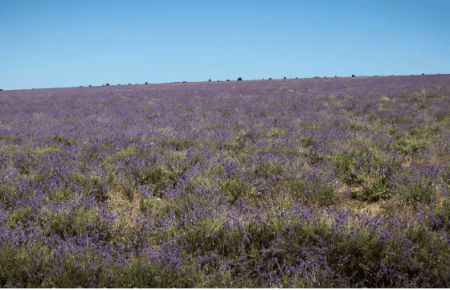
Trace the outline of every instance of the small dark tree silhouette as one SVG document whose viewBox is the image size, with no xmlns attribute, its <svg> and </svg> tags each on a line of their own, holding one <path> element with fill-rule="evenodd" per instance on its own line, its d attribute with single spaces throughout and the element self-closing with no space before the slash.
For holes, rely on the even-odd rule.
<svg viewBox="0 0 450 290">
<path fill-rule="evenodd" d="M 272 80 L 272 78 L 269 78 L 269 80 Z"/>
<path fill-rule="evenodd" d="M 211 82 L 211 79 L 209 79 L 209 82 Z"/>
<path fill-rule="evenodd" d="M 356 76 L 352 74 L 352 77 L 356 77 Z"/>
<path fill-rule="evenodd" d="M 91 87 L 91 85 L 88 86 Z"/>
<path fill-rule="evenodd" d="M 132 83 L 127 84 L 130 86 L 131 84 Z"/>
<path fill-rule="evenodd" d="M 335 77 L 336 78 L 337 78 L 336 74 Z"/>
<path fill-rule="evenodd" d="M 187 81 L 182 81 L 182 83 L 187 83 Z"/>
<path fill-rule="evenodd" d="M 298 79 L 298 77 L 295 78 Z"/>
<path fill-rule="evenodd" d="M 231 80 L 228 79 L 225 81 L 229 82 Z"/>
<path fill-rule="evenodd" d="M 106 86 L 109 86 L 109 83 L 106 83 Z"/>
<path fill-rule="evenodd" d="M 145 85 L 148 85 L 148 82 L 145 82 Z"/>
<path fill-rule="evenodd" d="M 423 72 L 422 75 L 425 75 Z"/>
<path fill-rule="evenodd" d="M 283 78 L 286 80 L 286 77 Z"/>
<path fill-rule="evenodd" d="M 242 78 L 240 77 L 236 80 L 238 81 L 242 81 Z"/>
</svg>

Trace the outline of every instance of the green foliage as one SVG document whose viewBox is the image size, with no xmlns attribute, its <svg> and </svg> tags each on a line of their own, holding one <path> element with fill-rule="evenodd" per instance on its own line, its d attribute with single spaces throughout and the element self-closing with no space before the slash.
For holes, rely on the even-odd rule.
<svg viewBox="0 0 450 290">
<path fill-rule="evenodd" d="M 109 229 L 109 226 L 102 222 L 98 216 L 96 210 L 90 209 L 79 208 L 77 209 L 71 209 L 67 214 L 55 212 L 47 212 L 46 214 L 42 214 L 40 221 L 42 227 L 46 227 L 49 231 L 58 235 L 63 238 L 65 232 L 70 237 L 82 234 L 90 229 L 89 224 L 94 224 L 98 230 L 98 228 Z M 48 228 L 44 224 L 48 222 Z"/>
<path fill-rule="evenodd" d="M 443 230 L 449 233 L 450 229 L 450 203 L 448 199 L 444 201 L 443 208 L 438 210 L 434 210 L 434 215 L 439 221 L 432 225 L 432 230 L 436 231 Z"/>
<path fill-rule="evenodd" d="M 24 139 L 22 137 L 14 135 L 2 135 L 1 137 L 0 135 L 0 139 L 4 139 L 5 141 L 10 142 L 13 144 L 17 144 L 22 143 L 20 142 Z M 16 124 L 18 123 L 14 122 L 12 123 L 16 123 Z"/>
<path fill-rule="evenodd" d="M 302 153 L 302 157 L 303 156 L 307 159 L 309 163 L 314 164 L 315 164 L 325 159 L 325 156 L 321 154 L 320 155 L 316 149 L 314 149 L 310 148 L 305 151 L 307 152 Z"/>
<path fill-rule="evenodd" d="M 169 187 L 173 188 L 177 184 L 179 177 L 187 171 L 191 165 L 187 163 L 181 162 L 178 166 L 174 166 L 170 164 L 167 164 L 165 169 L 162 165 L 157 165 L 157 164 L 143 168 L 133 168 L 133 173 L 135 180 L 136 184 L 151 184 L 153 187 L 153 193 L 159 193 L 163 189 Z"/>
<path fill-rule="evenodd" d="M 383 154 L 383 152 L 377 152 L 373 144 L 369 144 L 363 152 L 353 151 L 346 151 L 342 153 L 333 153 L 327 156 L 327 160 L 332 162 L 343 178 L 343 180 L 348 186 L 365 186 L 363 199 L 375 200 L 379 200 L 382 196 L 387 197 L 387 193 L 390 186 L 387 182 L 387 180 L 383 174 L 379 175 L 380 168 L 384 168 L 389 172 L 394 172 L 401 169 L 401 161 L 399 158 L 393 159 Z M 374 178 L 375 180 L 369 183 L 370 177 Z M 360 193 L 354 192 L 354 198 Z M 380 195 L 379 198 L 375 198 L 376 193 Z"/>
<path fill-rule="evenodd" d="M 450 123 L 450 113 L 447 113 L 447 115 L 445 114 L 441 114 L 436 117 L 437 121 L 443 123 L 447 124 Z"/>
<path fill-rule="evenodd" d="M 159 166 L 150 166 L 152 167 L 147 167 L 141 170 L 137 169 L 134 170 L 136 175 L 138 184 L 149 184 L 153 185 L 153 190 L 155 193 L 159 191 L 165 187 L 166 180 L 168 175 L 166 171 L 164 170 Z"/>
<path fill-rule="evenodd" d="M 346 151 L 340 154 L 338 153 L 333 153 L 326 158 L 331 161 L 336 167 L 343 176 L 344 182 L 349 185 L 362 184 L 363 180 L 359 174 L 358 176 L 355 172 L 360 169 L 364 165 L 365 161 L 361 154 L 356 151 Z"/>
<path fill-rule="evenodd" d="M 186 151 L 177 151 L 173 152 L 170 152 L 169 156 L 169 160 L 173 162 L 177 162 L 175 161 L 180 160 L 186 158 Z"/>
<path fill-rule="evenodd" d="M 65 146 L 69 146 L 76 143 L 74 138 L 67 138 L 64 136 L 60 134 L 59 135 L 55 135 L 53 139 L 57 142 L 60 143 L 64 144 Z"/>
<path fill-rule="evenodd" d="M 363 131 L 363 130 L 365 127 L 362 123 L 356 122 L 351 122 L 346 126 L 349 128 L 355 131 L 356 132 L 358 132 Z"/>
<path fill-rule="evenodd" d="M 400 239 L 381 240 L 377 235 L 358 230 L 352 233 L 349 229 L 337 234 L 324 222 L 315 222 L 307 223 L 299 222 L 298 217 L 293 215 L 289 222 L 285 219 L 273 219 L 264 224 L 250 222 L 239 225 L 235 222 L 230 229 L 222 219 L 205 220 L 197 224 L 192 224 L 182 231 L 175 231 L 163 240 L 172 239 L 176 233 L 179 237 L 178 245 L 183 245 L 179 254 L 181 263 L 180 268 L 175 268 L 169 264 L 157 262 L 146 262 L 136 256 L 131 258 L 128 263 L 120 267 L 96 258 L 88 248 L 75 257 L 68 255 L 62 257 L 62 268 L 66 275 L 43 276 L 37 275 L 44 272 L 44 265 L 34 263 L 32 257 L 44 256 L 49 263 L 52 258 L 49 247 L 36 244 L 31 250 L 31 256 L 25 246 L 16 251 L 6 246 L 0 252 L 0 282 L 19 287 L 119 287 L 191 287 L 268 287 L 255 272 L 255 265 L 265 264 L 264 273 L 274 273 L 282 278 L 276 287 L 307 287 L 316 281 L 320 287 L 338 287 L 347 283 L 356 287 L 404 287 L 403 281 L 396 278 L 395 273 L 407 273 L 412 281 L 426 269 L 430 272 L 430 285 L 441 285 L 446 281 L 450 264 L 450 253 L 447 243 L 436 234 L 421 227 L 410 227 L 405 232 L 405 237 Z M 267 263 L 276 259 L 284 265 L 298 265 L 298 260 L 310 259 L 308 253 L 315 254 L 323 248 L 327 264 L 331 265 L 331 273 L 321 278 L 311 276 L 306 280 L 307 273 L 300 275 L 282 271 L 276 263 Z M 208 253 L 218 254 L 216 258 L 197 264 L 198 259 Z M 80 211 L 73 216 L 79 219 L 86 215 L 92 218 L 92 213 Z M 418 248 L 414 251 L 403 251 L 403 246 L 411 244 Z M 384 271 L 386 264 L 395 272 Z M 321 269 L 307 269 L 308 274 Z M 74 227 L 78 230 L 80 225 L 75 223 Z M 89 257 L 93 257 L 93 263 L 89 263 Z M 340 279 L 333 281 L 338 273 Z M 418 288 L 422 284 L 411 284 Z M 181 207 L 174 210 L 182 212 Z M 222 261 L 228 261 L 228 267 Z"/>
<path fill-rule="evenodd" d="M 13 202 L 18 196 L 16 192 L 15 191 L 15 186 L 9 182 L 5 183 L 4 183 L 0 181 L 0 202 L 4 204 L 7 208 L 11 207 Z"/>
<path fill-rule="evenodd" d="M 279 128 L 272 128 L 270 134 L 269 132 L 269 136 L 272 136 L 270 137 L 280 135 L 285 135 L 286 133 L 283 129 Z"/>
<path fill-rule="evenodd" d="M 247 130 L 241 130 L 236 133 L 236 138 L 233 140 L 226 140 L 222 143 L 217 144 L 217 148 L 226 150 L 230 151 L 234 151 L 240 153 L 240 152 L 244 152 L 248 145 L 252 145 L 255 139 L 257 139 L 259 135 L 259 133 L 253 130 L 245 131 Z"/>
<path fill-rule="evenodd" d="M 394 108 L 394 104 L 390 103 L 381 103 L 379 106 L 380 109 L 392 109 Z"/>
<path fill-rule="evenodd" d="M 114 276 L 111 280 L 107 279 L 101 279 L 103 280 L 99 287 L 113 287 L 111 285 L 116 288 L 130 288 L 128 287 L 137 288 L 192 288 L 202 283 L 201 276 L 197 273 L 187 274 L 185 268 L 181 271 L 165 265 L 155 265 L 151 263 L 143 263 L 136 259 L 128 267 L 122 268 L 113 267 L 112 271 Z"/>
<path fill-rule="evenodd" d="M 291 148 L 286 146 L 284 149 L 276 149 L 275 152 L 277 154 L 289 156 L 300 157 L 302 155 L 298 150 L 294 149 Z"/>
<path fill-rule="evenodd" d="M 314 181 L 310 180 L 303 179 L 291 181 L 289 185 L 290 189 L 296 197 L 301 198 L 305 197 L 308 202 L 321 204 L 319 205 L 323 206 L 329 206 L 333 204 L 335 200 L 336 196 L 335 191 L 319 180 Z"/>
<path fill-rule="evenodd" d="M 99 176 L 87 176 L 77 172 L 68 178 L 72 181 L 75 181 L 81 184 L 84 194 L 89 195 L 93 195 L 98 203 L 105 202 L 108 198 L 106 192 L 103 185 L 102 178 Z M 58 192 L 51 197 L 60 200 L 66 200 L 71 194 L 69 189 L 63 189 L 62 192 Z"/>
<path fill-rule="evenodd" d="M 110 187 L 112 187 L 116 185 L 117 183 L 116 173 L 115 172 L 111 172 L 109 173 L 108 173 L 106 177 L 106 181 L 107 181 Z"/>
<path fill-rule="evenodd" d="M 147 198 L 145 199 L 140 199 L 139 201 L 140 205 L 140 209 L 143 214 L 149 214 L 153 210 L 157 210 L 161 207 L 161 203 L 160 200 L 152 198 Z"/>
<path fill-rule="evenodd" d="M 353 277 L 351 285 L 355 285 L 357 287 L 372 287 L 375 285 L 370 285 L 369 275 L 377 268 L 377 263 L 384 259 L 386 256 L 386 250 L 389 249 L 389 244 L 382 243 L 379 239 L 372 234 L 368 235 L 362 232 L 357 233 L 350 239 L 344 236 L 335 236 L 332 241 L 333 255 L 330 255 L 328 260 L 335 265 L 336 273 L 344 277 Z"/>
<path fill-rule="evenodd" d="M 253 189 L 250 185 L 246 185 L 242 180 L 238 179 L 232 179 L 230 180 L 226 180 L 219 183 L 219 187 L 222 192 L 226 193 L 229 197 L 229 202 L 234 203 L 239 197 L 253 193 Z"/>
<path fill-rule="evenodd" d="M 427 109 L 431 106 L 429 104 L 424 102 L 421 100 L 419 100 L 418 105 L 418 109 L 421 110 Z M 415 101 L 417 101 L 416 99 Z"/>
<path fill-rule="evenodd" d="M 254 113 L 254 117 L 268 117 L 273 116 L 275 115 L 271 112 L 256 112 L 258 113 Z"/>
<path fill-rule="evenodd" d="M 60 152 L 61 150 L 57 145 L 53 144 L 51 146 L 45 147 L 41 147 L 29 148 L 25 151 L 28 152 L 32 155 L 36 156 L 37 155 L 43 155 L 48 152 Z"/>
<path fill-rule="evenodd" d="M 408 124 L 410 121 L 410 117 L 406 116 L 403 116 L 399 114 L 393 113 L 388 114 L 383 116 L 378 117 L 384 122 L 389 123 L 393 125 L 402 124 Z"/>
<path fill-rule="evenodd" d="M 433 285 L 439 284 L 448 279 L 448 270 L 450 266 L 450 253 L 448 243 L 437 235 L 436 233 L 421 227 L 411 227 L 406 230 L 405 235 L 416 248 L 417 249 L 412 256 L 412 260 L 414 263 L 414 269 L 401 269 L 400 271 L 405 272 L 410 271 L 417 275 L 423 272 L 423 269 L 429 269 L 430 284 Z"/>
<path fill-rule="evenodd" d="M 399 129 L 399 127 L 398 126 L 394 126 L 390 125 L 387 129 L 386 131 L 389 135 L 394 136 L 400 136 L 398 135 Z"/>
<path fill-rule="evenodd" d="M 269 178 L 271 174 L 272 175 L 281 175 L 283 172 L 283 168 L 281 167 L 276 167 L 273 163 L 269 162 L 263 162 L 263 163 L 257 166 L 253 171 L 256 176 L 262 178 Z"/>
<path fill-rule="evenodd" d="M 120 192 L 124 198 L 125 197 L 129 202 L 133 202 L 136 195 L 136 190 L 133 185 L 132 183 L 125 179 L 121 182 L 119 189 L 120 187 Z"/>
<path fill-rule="evenodd" d="M 241 139 L 237 139 L 239 140 L 235 140 L 229 141 L 231 140 L 225 140 L 222 144 L 218 144 L 218 147 L 227 150 L 234 150 L 239 151 L 237 152 L 243 151 L 246 146 L 245 141 Z"/>
<path fill-rule="evenodd" d="M 138 147 L 134 145 L 131 145 L 126 148 L 120 150 L 116 153 L 116 157 L 119 159 L 122 159 L 128 156 L 136 155 L 137 156 L 139 155 L 140 151 L 139 147 Z"/>
<path fill-rule="evenodd" d="M 318 128 L 318 125 L 316 123 L 306 122 L 308 121 L 303 121 L 300 126 L 301 128 L 306 130 L 311 129 Z"/>
<path fill-rule="evenodd" d="M 255 275 L 254 266 L 264 261 L 276 259 L 290 265 L 296 265 L 299 258 L 303 257 L 299 250 L 315 246 L 320 239 L 329 235 L 330 231 L 323 222 L 314 225 L 298 223 L 296 217 L 292 217 L 292 223 L 287 225 L 277 219 L 272 220 L 265 224 L 247 223 L 243 225 L 234 224 L 231 230 L 219 220 L 214 220 L 209 223 L 204 223 L 194 228 L 181 237 L 181 244 L 194 245 L 198 244 L 203 252 L 209 252 L 213 251 L 217 253 L 218 259 L 209 263 L 210 272 L 205 267 L 196 272 L 209 276 L 215 272 L 213 269 L 221 268 L 221 261 L 227 260 L 233 263 L 232 269 L 222 268 L 221 272 L 225 272 L 226 281 L 222 281 L 218 284 L 220 280 L 212 279 L 206 283 L 211 287 L 222 285 L 241 287 L 257 287 L 268 286 L 260 281 L 261 277 Z M 266 269 L 266 273 L 271 272 L 284 275 L 275 264 Z M 308 285 L 301 275 L 294 285 L 303 286 Z M 244 269 L 239 261 L 243 258 L 250 266 L 250 271 Z M 191 247 L 187 252 L 195 255 L 196 247 Z M 324 280 L 318 280 L 323 285 L 330 285 Z M 271 246 L 275 241 L 278 245 L 275 249 Z M 295 239 L 291 235 L 291 230 L 296 233 Z M 289 287 L 285 279 L 283 287 Z M 270 250 L 262 251 L 260 250 L 270 248 Z"/>
<path fill-rule="evenodd" d="M 188 148 L 193 147 L 197 144 L 198 144 L 198 141 L 195 139 L 189 139 L 181 140 L 173 138 L 166 138 L 168 139 L 163 139 L 161 145 L 163 149 L 167 147 L 172 148 L 175 150 L 180 151 L 182 151 Z"/>
<path fill-rule="evenodd" d="M 6 226 L 9 227 L 13 227 L 17 226 L 18 223 L 24 224 L 25 221 L 29 220 L 33 221 L 38 213 L 38 209 L 35 208 L 30 206 L 28 206 L 23 208 L 14 210 L 9 214 L 6 222 Z"/>
<path fill-rule="evenodd" d="M 317 141 L 314 138 L 310 137 L 303 137 L 301 140 L 302 144 L 305 146 L 310 146 L 314 145 Z"/>
<path fill-rule="evenodd" d="M 447 185 L 447 186 L 450 191 L 450 168 L 448 167 L 443 167 L 440 171 L 440 175 L 445 185 Z M 1 184 L 0 187 L 1 189 Z"/>
<path fill-rule="evenodd" d="M 222 174 L 224 171 L 224 170 L 223 166 L 219 165 L 215 166 L 213 166 L 208 169 L 208 173 L 210 173 L 207 175 L 214 175 L 218 176 Z"/>
<path fill-rule="evenodd" d="M 158 118 L 162 115 L 159 113 L 151 113 L 153 114 L 149 114 L 145 115 L 144 119 L 149 120 L 156 119 L 154 118 Z"/>
<path fill-rule="evenodd" d="M 378 115 L 374 113 L 371 113 L 367 115 L 367 120 L 370 121 L 378 120 Z"/>
<path fill-rule="evenodd" d="M 392 149 L 397 150 L 401 153 L 403 154 L 407 154 L 418 153 L 422 148 L 421 144 L 414 139 L 399 138 L 396 142 L 391 145 L 387 146 L 388 149 Z"/>
<path fill-rule="evenodd" d="M 357 233 L 349 238 L 342 236 L 335 236 L 332 241 L 333 249 L 333 255 L 329 256 L 328 260 L 333 264 L 337 265 L 336 272 L 343 276 L 352 277 L 349 282 L 356 287 L 405 287 L 402 281 L 397 279 L 391 274 L 382 271 L 381 264 L 393 266 L 396 273 L 408 273 L 410 279 L 423 273 L 424 269 L 429 269 L 431 275 L 430 285 L 437 285 L 447 278 L 449 264 L 449 251 L 447 243 L 438 239 L 436 234 L 419 227 L 409 227 L 405 233 L 405 239 L 392 239 L 387 243 L 379 240 L 373 233 L 367 234 L 363 232 Z M 417 247 L 412 256 L 408 256 L 402 249 L 405 242 L 407 245 L 411 243 Z M 374 278 L 373 273 L 381 273 L 376 284 L 374 282 Z M 419 283 L 414 287 L 420 287 Z M 409 260 L 410 262 L 404 263 Z"/>
<path fill-rule="evenodd" d="M 16 287 L 23 288 L 25 287 L 36 288 L 40 287 L 44 277 L 37 275 L 39 273 L 45 272 L 44 266 L 46 265 L 33 263 L 32 256 L 43 255 L 44 257 L 48 257 L 50 253 L 50 248 L 39 243 L 34 245 L 28 249 L 24 247 L 13 250 L 13 246 L 5 246 L 0 251 L 0 260 L 2 261 L 0 264 L 0 284 L 3 288 L 9 281 L 9 287 Z"/>
<path fill-rule="evenodd" d="M 234 232 L 229 232 L 223 228 L 223 219 L 208 219 L 194 225 L 193 223 L 185 225 L 184 233 L 182 235 L 183 242 L 191 245 L 195 245 L 197 243 L 202 246 L 202 251 L 217 251 L 223 254 L 225 253 L 230 254 L 225 248 L 226 241 L 230 239 L 234 234 Z"/>
<path fill-rule="evenodd" d="M 395 150 L 399 151 L 404 154 L 418 153 L 424 150 L 428 147 L 433 144 L 434 141 L 433 136 L 434 132 L 441 130 L 436 126 L 432 128 L 413 128 L 409 129 L 407 133 L 400 134 L 397 127 L 392 127 L 388 129 L 388 133 L 392 135 L 395 139 L 394 143 L 387 144 L 386 148 L 391 150 Z"/>
<path fill-rule="evenodd" d="M 386 199 L 390 197 L 390 193 L 392 186 L 384 173 L 382 173 L 377 175 L 373 181 L 364 186 L 362 192 L 362 200 L 371 202 L 375 202 L 381 200 Z M 358 198 L 357 193 L 352 193 L 352 198 Z"/>
<path fill-rule="evenodd" d="M 409 128 L 408 132 L 410 136 L 412 136 L 416 138 L 425 138 L 427 137 L 427 133 L 425 128 L 420 128 L 414 127 L 410 129 Z"/>
<path fill-rule="evenodd" d="M 431 180 L 425 178 L 421 180 L 413 182 L 403 182 L 398 186 L 397 191 L 401 196 L 405 198 L 407 202 L 411 202 L 412 204 L 416 204 L 417 202 L 424 203 L 429 203 L 435 199 L 438 194 L 435 188 L 432 184 Z"/>
<path fill-rule="evenodd" d="M 442 129 L 441 126 L 437 125 L 434 126 L 430 128 L 430 132 L 434 135 L 437 134 L 442 133 Z"/>
<path fill-rule="evenodd" d="M 48 197 L 50 201 L 54 200 L 61 201 L 70 201 L 72 198 L 72 191 L 70 188 L 66 187 L 67 188 L 57 189 L 54 193 L 50 193 L 48 196 Z"/>
</svg>

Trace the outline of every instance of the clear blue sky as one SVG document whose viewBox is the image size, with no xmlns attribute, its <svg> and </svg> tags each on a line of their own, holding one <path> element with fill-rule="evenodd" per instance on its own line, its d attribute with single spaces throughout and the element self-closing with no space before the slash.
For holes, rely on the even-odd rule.
<svg viewBox="0 0 450 290">
<path fill-rule="evenodd" d="M 241 76 L 244 80 L 268 78 L 367 75 L 394 75 L 450 73 L 450 0 L 401 0 L 357 0 L 351 1 L 329 0 L 247 0 L 213 0 L 105 1 L 37 0 L 27 1 L 19 0 L 9 1 L 0 1 L 0 88 L 4 90 L 59 87 L 98 86 L 103 84 L 154 83 L 236 79 Z"/>
</svg>

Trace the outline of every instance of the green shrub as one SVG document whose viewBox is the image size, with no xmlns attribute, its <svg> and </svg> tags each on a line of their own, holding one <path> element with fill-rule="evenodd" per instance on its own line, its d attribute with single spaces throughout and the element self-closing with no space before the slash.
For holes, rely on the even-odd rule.
<svg viewBox="0 0 450 290">
<path fill-rule="evenodd" d="M 385 199 L 389 198 L 390 194 L 390 191 L 392 187 L 391 184 L 384 173 L 383 173 L 376 177 L 374 181 L 369 183 L 366 187 L 365 185 L 363 189 L 364 200 L 368 200 L 370 202 L 374 202 Z"/>
<path fill-rule="evenodd" d="M 311 146 L 315 144 L 316 144 L 317 141 L 314 138 L 310 137 L 303 137 L 301 140 L 302 144 L 305 146 Z"/>
<path fill-rule="evenodd" d="M 406 182 L 401 184 L 398 188 L 398 192 L 409 202 L 416 204 L 417 202 L 424 203 L 430 203 L 438 194 L 435 189 L 431 182 L 427 179 L 423 179 L 422 181 L 418 182 Z"/>
<path fill-rule="evenodd" d="M 297 198 L 306 198 L 308 202 L 317 203 L 323 206 L 329 206 L 333 204 L 335 200 L 336 196 L 335 191 L 329 187 L 321 181 L 309 181 L 305 179 L 300 179 L 302 180 L 297 180 L 291 181 L 289 185 L 292 192 Z"/>
<path fill-rule="evenodd" d="M 232 180 L 228 180 L 222 181 L 219 185 L 220 190 L 229 196 L 229 202 L 234 203 L 239 197 L 253 193 L 253 189 L 250 185 L 246 185 L 242 180 L 238 179 L 230 179 Z"/>
<path fill-rule="evenodd" d="M 279 167 L 276 167 L 273 163 L 269 162 L 264 162 L 256 167 L 253 171 L 256 176 L 262 178 L 267 178 L 271 175 L 281 175 L 283 172 L 283 168 Z"/>
</svg>

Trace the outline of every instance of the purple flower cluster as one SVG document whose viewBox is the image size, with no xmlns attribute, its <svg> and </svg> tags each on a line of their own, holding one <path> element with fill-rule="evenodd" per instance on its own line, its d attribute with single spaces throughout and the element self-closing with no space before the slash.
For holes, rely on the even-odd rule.
<svg viewBox="0 0 450 290">
<path fill-rule="evenodd" d="M 0 258 L 1 262 L 0 286 L 9 287 L 384 287 L 448 287 L 450 282 L 450 209 L 448 200 L 450 187 L 450 80 L 448 75 L 419 77 L 347 78 L 229 82 L 214 84 L 112 86 L 1 92 L 0 101 Z M 359 204 L 381 208 L 378 215 L 358 214 Z M 389 212 L 397 199 L 398 212 Z"/>
</svg>

